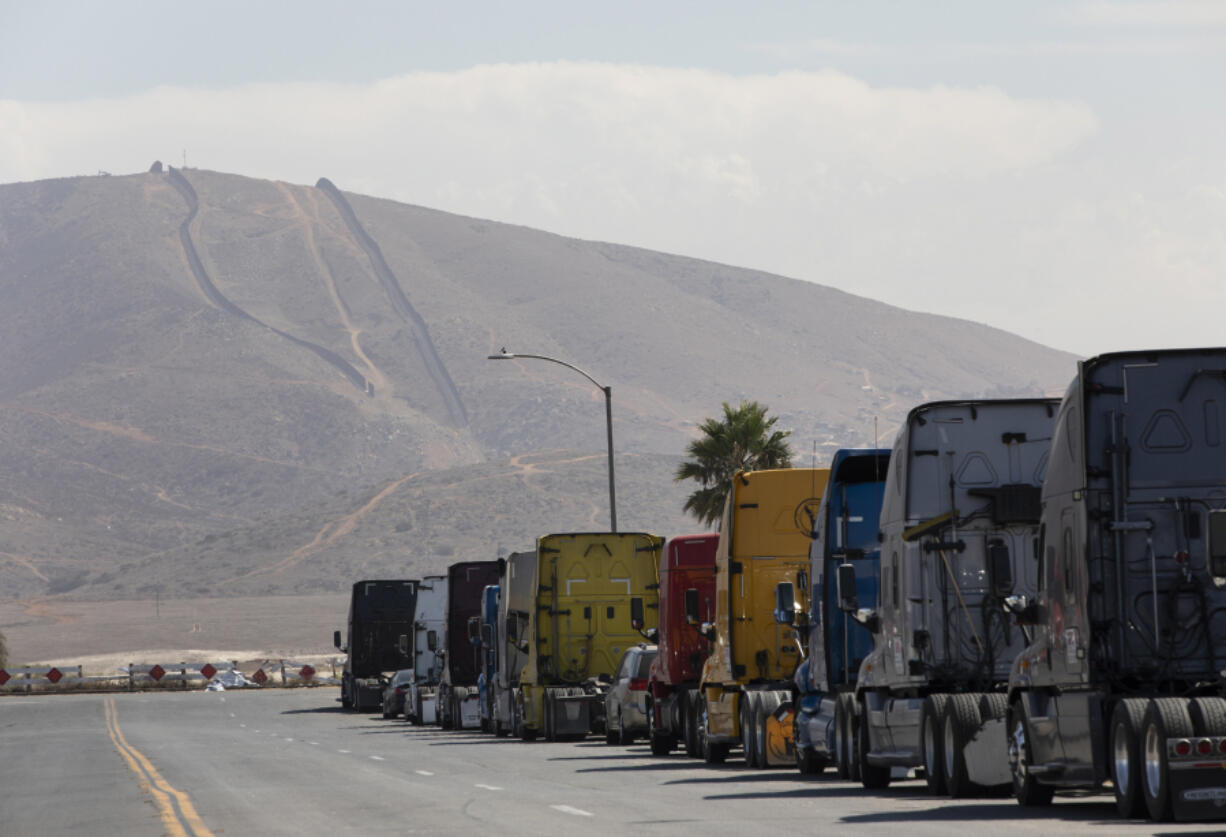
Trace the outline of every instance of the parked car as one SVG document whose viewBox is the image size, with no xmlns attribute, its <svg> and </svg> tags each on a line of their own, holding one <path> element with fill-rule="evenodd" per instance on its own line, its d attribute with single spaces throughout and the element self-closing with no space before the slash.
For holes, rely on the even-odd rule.
<svg viewBox="0 0 1226 837">
<path fill-rule="evenodd" d="M 403 715 L 405 710 L 405 696 L 408 692 L 414 673 L 413 669 L 397 670 L 387 682 L 382 697 L 382 717 L 386 719 Z"/>
<path fill-rule="evenodd" d="M 607 744 L 632 744 L 636 736 L 645 736 L 648 732 L 647 699 L 648 677 L 651 666 L 657 655 L 657 645 L 639 644 L 630 648 L 623 654 L 605 699 L 606 739 Z"/>
</svg>

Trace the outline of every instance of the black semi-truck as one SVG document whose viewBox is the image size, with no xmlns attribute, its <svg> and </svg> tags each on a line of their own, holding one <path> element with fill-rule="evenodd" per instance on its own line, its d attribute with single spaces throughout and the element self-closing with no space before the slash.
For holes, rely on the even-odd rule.
<svg viewBox="0 0 1226 837">
<path fill-rule="evenodd" d="M 401 643 L 401 636 L 413 637 L 418 580 L 364 580 L 353 584 L 348 620 L 347 641 L 342 644 L 340 631 L 334 632 L 334 645 L 347 655 L 342 677 L 341 694 L 342 706 L 358 711 L 373 710 L 381 705 L 383 687 L 387 677 L 398 670 L 412 667 L 412 642 Z"/>
</svg>

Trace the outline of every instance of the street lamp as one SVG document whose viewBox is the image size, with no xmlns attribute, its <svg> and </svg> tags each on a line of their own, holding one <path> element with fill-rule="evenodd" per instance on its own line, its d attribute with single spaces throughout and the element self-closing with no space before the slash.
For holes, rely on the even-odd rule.
<svg viewBox="0 0 1226 837">
<path fill-rule="evenodd" d="M 504 347 L 498 354 L 492 354 L 487 357 L 491 360 L 525 359 L 537 359 L 551 362 L 561 365 L 579 373 L 603 392 L 605 397 L 607 432 L 609 494 L 611 529 L 613 533 L 617 533 L 617 524 L 615 494 L 614 455 L 611 410 L 611 386 L 605 386 L 601 384 L 585 371 L 567 362 L 551 357 L 533 354 L 513 353 L 507 352 Z"/>
</svg>

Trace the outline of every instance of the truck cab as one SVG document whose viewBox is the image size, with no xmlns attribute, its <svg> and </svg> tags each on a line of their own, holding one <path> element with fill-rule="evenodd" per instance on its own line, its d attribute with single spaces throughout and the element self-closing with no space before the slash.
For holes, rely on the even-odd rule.
<svg viewBox="0 0 1226 837">
<path fill-rule="evenodd" d="M 413 667 L 414 673 L 405 702 L 405 717 L 412 723 L 421 725 L 438 723 L 437 688 L 442 675 L 447 591 L 447 576 L 427 576 L 419 582 L 416 614 L 412 627 Z"/>
<path fill-rule="evenodd" d="M 346 654 L 341 687 L 341 702 L 343 707 L 360 711 L 371 711 L 382 706 L 382 698 L 387 679 L 396 671 L 408 667 L 411 661 L 411 649 L 400 643 L 400 637 L 411 632 L 415 614 L 418 580 L 365 580 L 357 582 L 352 586 L 347 623 L 346 641 L 342 643 L 341 631 L 334 631 L 334 645 Z"/>
<path fill-rule="evenodd" d="M 1029 644 L 1014 658 L 1009 680 L 1008 755 L 1015 794 L 1024 806 L 1049 804 L 1057 788 L 1096 789 L 1110 778 L 1119 814 L 1156 820 L 1226 819 L 1226 545 L 1226 348 L 1120 352 L 1083 361 L 1059 409 L 1042 503 L 1037 589 L 1015 603 L 1015 612 L 1029 634 Z"/>
<path fill-rule="evenodd" d="M 842 449 L 835 452 L 830 465 L 830 479 L 820 505 L 809 553 L 810 604 L 808 624 L 807 656 L 794 676 L 796 763 L 801 773 L 817 774 L 833 763 L 843 779 L 850 778 L 847 745 L 849 738 L 846 725 L 854 702 L 853 690 L 862 661 L 872 649 L 872 633 L 838 608 L 836 576 L 839 565 L 851 565 L 860 606 L 871 607 L 877 604 L 880 569 L 879 517 L 890 455 L 889 449 Z"/>
<path fill-rule="evenodd" d="M 442 674 L 439 684 L 439 724 L 445 729 L 477 728 L 479 724 L 479 696 L 477 680 L 481 669 L 481 649 L 473 644 L 468 623 L 473 616 L 480 620 L 483 605 L 482 596 L 485 586 L 497 584 L 504 562 L 502 558 L 497 560 L 457 562 L 448 568 L 446 623 Z"/>
</svg>

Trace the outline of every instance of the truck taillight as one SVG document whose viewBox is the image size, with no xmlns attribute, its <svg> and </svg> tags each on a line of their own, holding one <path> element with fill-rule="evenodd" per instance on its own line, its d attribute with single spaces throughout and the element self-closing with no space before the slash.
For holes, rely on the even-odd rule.
<svg viewBox="0 0 1226 837">
<path fill-rule="evenodd" d="M 1208 755 L 1212 750 L 1212 744 L 1210 740 L 1206 738 L 1207 739 L 1200 739 L 1197 743 L 1196 748 L 1199 755 Z"/>
<path fill-rule="evenodd" d="M 1185 739 L 1180 739 L 1175 745 L 1175 751 L 1178 756 L 1187 756 L 1191 753 L 1192 747 L 1191 742 Z"/>
<path fill-rule="evenodd" d="M 632 678 L 629 682 L 629 689 L 632 691 L 646 691 L 648 682 L 646 678 Z"/>
</svg>

